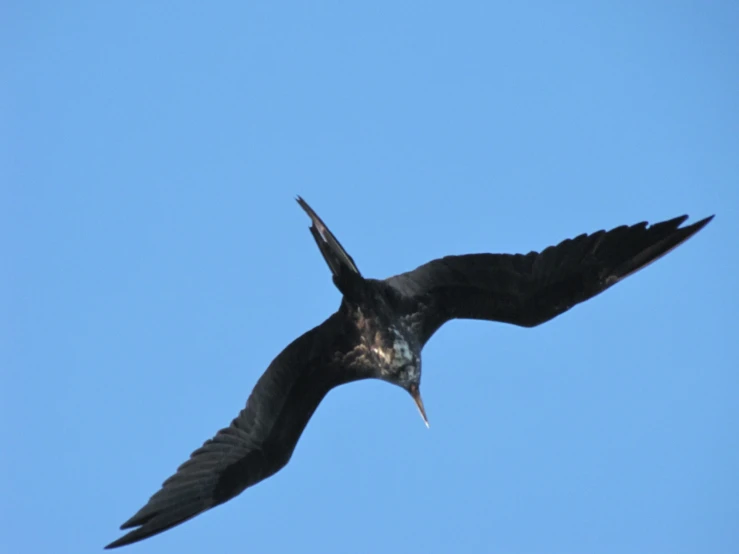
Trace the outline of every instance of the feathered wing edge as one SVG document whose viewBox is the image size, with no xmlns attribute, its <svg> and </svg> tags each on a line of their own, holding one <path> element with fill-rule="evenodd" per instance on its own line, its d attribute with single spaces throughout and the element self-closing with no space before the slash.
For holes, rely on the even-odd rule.
<svg viewBox="0 0 739 554">
<path fill-rule="evenodd" d="M 661 258 L 686 241 L 707 225 L 715 216 L 712 215 L 684 227 L 679 226 L 688 219 L 687 214 L 673 219 L 655 224 L 648 228 L 647 231 L 656 233 L 663 230 L 667 233 L 664 237 L 652 244 L 618 266 L 613 272 L 615 282 L 622 280 L 646 267 Z M 646 226 L 646 222 L 641 225 Z"/>
<path fill-rule="evenodd" d="M 245 406 L 228 427 L 223 428 L 190 455 L 162 485 L 143 507 L 120 526 L 121 530 L 133 529 L 104 548 L 111 549 L 130 544 L 161 533 L 234 498 L 247 488 L 269 477 L 286 465 L 298 440 L 314 411 L 328 391 L 346 381 L 341 374 L 324 370 L 340 325 L 337 313 L 294 340 L 275 358 L 256 383 Z"/>
<path fill-rule="evenodd" d="M 692 237 L 713 219 L 713 215 L 681 228 L 688 216 L 684 215 L 648 226 L 646 222 L 578 236 L 548 247 L 540 252 L 533 251 L 527 254 L 475 254 L 453 255 L 433 260 L 410 271 L 390 277 L 385 281 L 402 294 L 421 303 L 420 338 L 424 343 L 446 322 L 452 319 L 482 319 L 532 327 L 540 324 L 599 294 L 624 279 L 649 265 Z"/>
</svg>

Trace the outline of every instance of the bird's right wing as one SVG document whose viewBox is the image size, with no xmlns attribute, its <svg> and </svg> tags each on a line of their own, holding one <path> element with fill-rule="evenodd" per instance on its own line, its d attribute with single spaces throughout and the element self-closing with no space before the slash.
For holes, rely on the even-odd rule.
<svg viewBox="0 0 739 554">
<path fill-rule="evenodd" d="M 413 270 L 384 280 L 411 306 L 408 314 L 417 327 L 421 344 L 425 343 L 442 324 L 455 318 L 497 321 L 528 327 L 533 327 L 560 315 L 574 306 L 593 297 L 669 252 L 704 227 L 713 216 L 684 227 L 679 227 L 688 217 L 682 216 L 649 226 L 646 222 L 578 236 L 537 252 L 525 254 L 474 254 L 449 256 L 431 261 Z"/>
<path fill-rule="evenodd" d="M 135 515 L 122 525 L 121 529 L 134 529 L 105 548 L 113 548 L 136 542 L 162 532 L 231 499 L 248 487 L 272 475 L 287 464 L 301 434 L 321 400 L 340 381 L 330 368 L 329 356 L 336 329 L 336 313 L 331 318 L 296 339 L 278 355 L 256 384 L 244 408 L 228 427 L 222 429 L 192 454 Z"/>
</svg>

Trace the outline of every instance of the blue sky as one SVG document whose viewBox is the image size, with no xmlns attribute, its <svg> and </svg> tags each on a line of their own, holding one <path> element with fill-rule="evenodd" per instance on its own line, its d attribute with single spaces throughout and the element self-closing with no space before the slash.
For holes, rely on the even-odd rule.
<svg viewBox="0 0 739 554">
<path fill-rule="evenodd" d="M 230 502 L 156 538 L 126 548 L 131 553 L 235 552 L 570 553 L 736 552 L 739 548 L 739 421 L 737 352 L 739 169 L 739 5 L 735 2 L 404 2 L 201 3 L 197 2 L 6 2 L 1 27 L 0 241 L 4 255 L 0 328 L 2 430 L 0 543 L 4 552 L 98 552 L 188 455 L 237 414 L 262 371 L 287 343 L 331 314 L 340 300 L 293 196 L 302 194 L 327 222 L 367 276 L 386 277 L 445 254 L 477 252 L 529 252 L 584 232 L 688 213 L 694 219 L 717 213 L 711 225 L 670 255 L 590 302 L 535 330 L 482 322 L 454 322 L 441 329 L 424 350 L 423 394 L 432 428 L 426 430 L 406 392 L 381 382 L 363 382 L 333 390 L 312 418 L 288 467 Z"/>
</svg>

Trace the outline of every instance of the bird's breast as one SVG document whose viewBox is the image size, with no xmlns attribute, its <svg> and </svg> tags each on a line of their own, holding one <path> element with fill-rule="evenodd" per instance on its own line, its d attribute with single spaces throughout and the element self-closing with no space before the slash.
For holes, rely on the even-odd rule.
<svg viewBox="0 0 739 554">
<path fill-rule="evenodd" d="M 386 368 L 390 370 L 396 370 L 413 362 L 415 358 L 413 351 L 409 343 L 402 334 L 394 328 L 390 328 L 389 333 L 376 332 L 369 346 L 369 350 L 377 357 L 379 362 Z"/>
<path fill-rule="evenodd" d="M 415 363 L 418 357 L 407 337 L 409 330 L 405 328 L 404 322 L 395 320 L 388 314 L 381 314 L 367 308 L 357 307 L 352 314 L 353 323 L 356 328 L 358 343 L 354 349 L 355 359 L 359 364 L 373 366 L 374 371 L 391 372 L 395 373 L 402 367 Z"/>
</svg>

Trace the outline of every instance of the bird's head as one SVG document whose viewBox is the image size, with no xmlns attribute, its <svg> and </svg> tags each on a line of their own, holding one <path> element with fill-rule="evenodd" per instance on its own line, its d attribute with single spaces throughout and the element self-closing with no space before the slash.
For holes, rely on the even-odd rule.
<svg viewBox="0 0 739 554">
<path fill-rule="evenodd" d="M 414 401 L 424 422 L 428 428 L 429 424 L 420 392 L 421 364 L 419 358 L 414 358 L 411 361 L 397 368 L 390 368 L 384 372 L 383 378 L 387 381 L 400 387 L 410 394 Z"/>
</svg>

